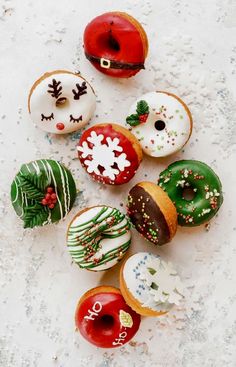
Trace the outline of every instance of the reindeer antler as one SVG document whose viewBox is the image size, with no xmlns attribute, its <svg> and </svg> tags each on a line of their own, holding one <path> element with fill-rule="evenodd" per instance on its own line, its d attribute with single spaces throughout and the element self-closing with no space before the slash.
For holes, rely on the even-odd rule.
<svg viewBox="0 0 236 367">
<path fill-rule="evenodd" d="M 78 82 L 76 85 L 76 86 L 78 90 L 77 92 L 74 88 L 72 91 L 74 95 L 74 99 L 77 100 L 79 100 L 80 96 L 81 96 L 87 93 L 87 86 L 85 80 L 83 83 L 82 81 L 81 87 Z"/>
<path fill-rule="evenodd" d="M 52 84 L 48 84 L 49 90 L 47 92 L 51 94 L 51 96 L 56 98 L 57 100 L 58 98 L 62 93 L 61 90 L 62 92 L 62 86 L 60 86 L 61 82 L 59 80 L 58 82 L 54 79 L 52 79 Z M 51 87 L 51 91 L 50 89 Z"/>
</svg>

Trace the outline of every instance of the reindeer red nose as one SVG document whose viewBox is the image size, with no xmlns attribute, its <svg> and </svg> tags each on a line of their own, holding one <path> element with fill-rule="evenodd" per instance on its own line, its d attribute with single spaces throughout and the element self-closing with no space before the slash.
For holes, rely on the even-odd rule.
<svg viewBox="0 0 236 367">
<path fill-rule="evenodd" d="M 63 130 L 65 127 L 66 126 L 62 123 L 58 123 L 57 122 L 56 127 L 58 130 Z"/>
</svg>

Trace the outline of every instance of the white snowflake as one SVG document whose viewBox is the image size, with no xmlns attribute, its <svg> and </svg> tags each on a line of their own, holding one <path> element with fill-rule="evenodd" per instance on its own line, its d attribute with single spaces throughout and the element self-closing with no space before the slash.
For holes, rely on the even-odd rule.
<svg viewBox="0 0 236 367">
<path fill-rule="evenodd" d="M 132 164 L 127 160 L 127 156 L 125 153 L 121 153 L 123 149 L 119 144 L 120 142 L 118 138 L 114 138 L 113 140 L 109 137 L 106 138 L 106 144 L 103 144 L 104 135 L 102 134 L 97 135 L 95 131 L 92 131 L 90 137 L 87 138 L 88 142 L 93 144 L 92 148 L 89 147 L 87 142 L 83 142 L 82 145 L 77 147 L 78 151 L 82 152 L 82 158 L 86 158 L 91 155 L 92 159 L 90 160 L 88 159 L 83 162 L 87 167 L 87 173 L 94 173 L 98 175 L 101 175 L 99 168 L 101 165 L 104 169 L 102 175 L 110 178 L 108 179 L 114 180 L 116 175 L 125 170 L 125 168 L 130 166 Z M 114 152 L 120 152 L 120 155 L 116 157 Z M 117 168 L 112 167 L 116 164 Z"/>
<path fill-rule="evenodd" d="M 171 304 L 179 305 L 180 300 L 183 298 L 183 289 L 182 284 L 178 275 L 172 266 L 170 262 L 167 263 L 159 258 L 155 258 L 150 261 L 145 269 L 142 273 L 140 277 L 150 289 L 150 293 L 153 299 L 157 303 L 163 303 L 167 302 Z"/>
</svg>

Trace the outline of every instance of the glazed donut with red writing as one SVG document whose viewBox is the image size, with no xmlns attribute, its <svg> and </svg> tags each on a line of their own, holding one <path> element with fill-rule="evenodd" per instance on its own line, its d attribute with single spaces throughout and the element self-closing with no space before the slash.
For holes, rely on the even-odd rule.
<svg viewBox="0 0 236 367">
<path fill-rule="evenodd" d="M 76 328 L 87 341 L 101 348 L 111 348 L 120 347 L 127 343 L 135 335 L 139 328 L 140 324 L 140 316 L 127 305 L 119 289 L 109 286 L 101 286 L 92 289 L 85 293 L 80 299 L 76 309 L 75 318 Z"/>
<path fill-rule="evenodd" d="M 148 50 L 148 41 L 147 36 L 143 28 L 139 22 L 127 13 L 114 11 L 103 14 L 93 19 L 86 27 L 84 33 L 84 49 L 86 58 L 89 60 L 96 69 L 103 73 L 114 77 L 127 78 L 134 75 L 144 68 L 144 64 Z"/>
<path fill-rule="evenodd" d="M 137 138 L 125 128 L 119 125 L 111 123 L 104 123 L 95 125 L 84 132 L 81 137 L 77 147 L 79 158 L 82 165 L 94 180 L 105 184 L 116 185 L 127 183 L 135 174 L 142 159 L 142 150 Z"/>
</svg>

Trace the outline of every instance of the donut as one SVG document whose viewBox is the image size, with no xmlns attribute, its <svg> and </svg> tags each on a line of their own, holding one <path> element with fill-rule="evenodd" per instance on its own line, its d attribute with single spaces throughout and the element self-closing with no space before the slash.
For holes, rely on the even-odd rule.
<svg viewBox="0 0 236 367">
<path fill-rule="evenodd" d="M 36 226 L 43 226 L 52 223 L 57 222 L 68 214 L 74 203 L 76 196 L 76 188 L 74 180 L 69 170 L 63 165 L 55 160 L 45 159 L 41 159 L 22 165 L 11 185 L 11 199 L 13 207 L 16 213 L 24 222 L 24 228 L 32 228 Z"/>
<path fill-rule="evenodd" d="M 126 129 L 119 125 L 111 123 L 105 124 L 98 124 L 88 129 L 83 133 L 77 146 L 78 154 L 81 163 L 87 172 L 95 180 L 103 184 L 118 185 L 126 183 L 134 176 L 142 159 L 142 150 L 140 145 L 136 138 Z"/>
<path fill-rule="evenodd" d="M 96 102 L 96 98 L 93 90 L 89 83 L 79 74 L 63 70 L 57 70 L 55 71 L 46 73 L 37 80 L 33 85 L 30 91 L 28 99 L 28 109 L 33 122 L 44 131 L 57 134 L 65 134 L 73 132 L 85 126 L 92 117 L 95 110 Z"/>
<path fill-rule="evenodd" d="M 150 182 L 142 182 L 135 185 L 129 192 L 128 196 L 127 211 L 132 223 L 138 232 L 146 239 L 156 245 L 160 246 L 170 241 L 176 233 L 177 227 L 177 213 L 174 205 L 166 193 L 159 187 L 155 184 Z"/>
<path fill-rule="evenodd" d="M 125 254 L 129 247 L 131 241 L 130 222 L 128 217 L 117 209 L 106 206 L 94 206 L 80 211 L 73 219 L 68 228 L 67 237 L 67 246 L 74 262 L 82 268 L 95 271 L 107 270 L 117 264 Z"/>
<path fill-rule="evenodd" d="M 165 314 L 174 306 L 179 304 L 183 298 L 183 288 L 179 277 L 177 273 L 170 262 L 166 262 L 158 256 L 147 252 L 140 252 L 129 257 L 123 265 L 120 271 L 120 289 L 123 296 L 128 305 L 137 313 L 144 316 L 159 316 Z"/>
<path fill-rule="evenodd" d="M 81 335 L 89 342 L 100 348 L 113 348 L 122 346 L 132 339 L 138 330 L 140 325 L 140 316 L 127 305 L 119 289 L 109 286 L 99 286 L 88 291 L 82 296 L 78 303 L 75 314 L 75 319 L 76 329 L 80 331 Z"/>
<path fill-rule="evenodd" d="M 177 152 L 185 145 L 191 136 L 192 128 L 192 116 L 186 104 L 177 96 L 167 92 L 158 91 L 154 92 L 150 92 L 140 97 L 131 107 L 126 120 L 127 125 L 132 133 L 137 137 L 141 144 L 144 153 L 153 157 L 164 157 Z"/>
<path fill-rule="evenodd" d="M 144 68 L 144 64 L 148 50 L 148 41 L 147 36 L 143 28 L 139 22 L 127 13 L 114 11 L 116 12 L 109 12 L 96 17 L 86 26 L 84 33 L 84 49 L 86 57 L 96 69 L 105 74 L 110 76 L 122 78 L 128 78 L 134 75 Z"/>
<path fill-rule="evenodd" d="M 166 169 L 160 173 L 158 184 L 168 195 L 175 205 L 178 215 L 178 223 L 182 226 L 197 226 L 207 222 L 217 213 L 223 201 L 222 185 L 219 178 L 211 168 L 206 164 L 202 162 L 194 160 L 181 160 L 173 163 Z"/>
</svg>

